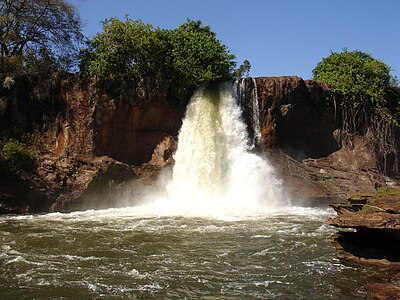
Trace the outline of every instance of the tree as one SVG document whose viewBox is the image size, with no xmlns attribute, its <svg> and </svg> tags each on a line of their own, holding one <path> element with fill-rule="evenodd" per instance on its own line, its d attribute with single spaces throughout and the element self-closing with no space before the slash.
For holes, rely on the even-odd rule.
<svg viewBox="0 0 400 300">
<path fill-rule="evenodd" d="M 246 77 L 248 77 L 250 72 L 251 66 L 250 62 L 248 60 L 244 60 L 243 62 L 235 72 L 235 75 L 237 79 L 240 79 L 245 76 Z"/>
<path fill-rule="evenodd" d="M 95 36 L 90 42 L 89 46 L 82 54 L 81 69 L 82 73 L 104 77 L 114 78 L 152 76 L 156 74 L 165 76 L 178 85 L 189 86 L 198 86 L 214 80 L 224 80 L 232 77 L 233 59 L 234 57 L 220 41 L 216 39 L 216 34 L 207 26 L 202 26 L 200 21 L 187 21 L 174 30 L 163 30 L 144 23 L 140 20 L 132 20 L 126 17 L 124 21 L 114 18 L 103 21 L 103 31 Z"/>
<path fill-rule="evenodd" d="M 399 146 L 396 141 L 396 135 L 398 135 L 400 94 L 396 93 L 394 87 L 397 79 L 390 74 L 391 68 L 383 62 L 362 51 L 349 51 L 345 48 L 342 53 L 333 52 L 319 63 L 313 70 L 314 80 L 321 81 L 329 84 L 336 97 L 331 98 L 339 101 L 342 120 L 342 139 L 345 139 L 348 133 L 354 133 L 365 135 L 375 150 L 378 162 L 383 172 L 387 172 L 388 167 L 397 171 Z"/>
<path fill-rule="evenodd" d="M 103 21 L 103 32 L 97 34 L 90 42 L 89 47 L 82 56 L 81 69 L 84 73 L 91 75 L 108 76 L 112 78 L 128 76 L 153 75 L 167 67 L 168 48 L 163 31 L 159 29 L 154 29 L 152 25 L 148 24 L 144 24 L 141 20 L 132 20 L 126 17 L 124 21 L 114 18 Z"/>
<path fill-rule="evenodd" d="M 218 40 L 215 33 L 211 31 L 210 26 L 202 26 L 201 21 L 196 21 L 188 20 L 171 32 L 172 58 L 173 68 L 176 76 L 185 80 L 189 85 L 192 84 L 198 86 L 214 80 L 226 80 L 232 77 L 235 56 L 229 53 L 228 48 Z"/>
<path fill-rule="evenodd" d="M 65 68 L 71 67 L 71 59 L 74 57 L 70 54 L 75 51 L 82 37 L 81 30 L 81 21 L 74 7 L 64 0 L 0 0 L 0 42 L 1 72 L 14 71 L 20 69 L 26 69 L 29 65 L 41 59 L 48 59 Z"/>
<path fill-rule="evenodd" d="M 314 80 L 325 82 L 329 84 L 334 91 L 340 95 L 342 104 L 350 104 L 355 108 L 362 106 L 366 106 L 372 109 L 377 109 L 385 106 L 385 96 L 389 87 L 395 83 L 395 78 L 390 75 L 391 68 L 380 60 L 375 59 L 368 54 L 360 51 L 349 51 L 345 48 L 342 53 L 333 52 L 327 57 L 317 64 L 313 71 Z"/>
</svg>

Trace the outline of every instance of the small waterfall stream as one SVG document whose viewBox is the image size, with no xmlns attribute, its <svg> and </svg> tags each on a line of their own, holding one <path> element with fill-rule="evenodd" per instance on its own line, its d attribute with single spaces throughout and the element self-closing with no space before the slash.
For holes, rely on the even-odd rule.
<svg viewBox="0 0 400 300">
<path fill-rule="evenodd" d="M 254 134 L 254 139 L 253 141 L 255 145 L 259 145 L 261 142 L 261 135 L 260 124 L 259 115 L 260 117 L 259 106 L 258 97 L 257 84 L 255 78 L 252 78 L 253 85 L 252 94 L 252 119 Z"/>
<path fill-rule="evenodd" d="M 251 110 L 251 116 L 250 120 L 253 133 L 252 141 L 252 146 L 255 147 L 260 146 L 262 142 L 262 139 L 260 125 L 260 111 L 259 106 L 257 86 L 256 79 L 252 77 L 252 81 L 251 92 L 246 96 L 246 83 L 247 83 L 246 79 L 242 78 L 237 83 L 237 91 L 238 103 L 241 108 L 245 108 L 246 106 L 250 106 Z M 250 105 L 246 104 L 248 97 Z"/>
</svg>

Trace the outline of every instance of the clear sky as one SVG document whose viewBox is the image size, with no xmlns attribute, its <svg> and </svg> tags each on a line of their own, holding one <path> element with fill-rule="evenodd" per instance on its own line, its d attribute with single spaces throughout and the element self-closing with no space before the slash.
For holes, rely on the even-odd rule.
<svg viewBox="0 0 400 300">
<path fill-rule="evenodd" d="M 88 0 L 68 0 L 71 4 L 75 5 L 84 23 L 84 34 L 89 37 L 102 30 L 101 21 L 107 18 L 116 17 L 123 19 L 126 14 L 132 19 L 139 19 L 156 27 L 171 29 L 177 27 L 187 19 L 201 20 L 204 25 L 209 25 L 213 31 L 217 33 L 217 38 L 223 42 L 236 57 L 238 65 L 245 59 L 249 60 L 252 66 L 250 76 L 267 76 L 298 75 L 305 79 L 311 78 L 312 70 L 321 59 L 329 55 L 331 50 L 339 53 L 345 46 L 350 50 L 362 50 L 383 61 L 395 70 L 391 73 L 400 79 L 400 0 L 240 0 Z"/>
</svg>

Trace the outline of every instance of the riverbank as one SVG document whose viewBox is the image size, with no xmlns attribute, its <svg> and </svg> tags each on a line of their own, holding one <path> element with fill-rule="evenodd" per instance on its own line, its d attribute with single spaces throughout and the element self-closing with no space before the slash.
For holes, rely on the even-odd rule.
<svg viewBox="0 0 400 300">
<path fill-rule="evenodd" d="M 380 189 L 375 193 L 358 193 L 349 198 L 347 202 L 332 205 L 338 215 L 334 218 L 328 219 L 325 223 L 335 227 L 347 229 L 353 229 L 353 231 L 340 231 L 334 234 L 331 239 L 332 243 L 335 247 L 337 257 L 342 260 L 352 262 L 380 266 L 386 269 L 385 283 L 375 283 L 364 286 L 373 299 L 400 299 L 400 286 L 399 282 L 400 276 L 400 189 Z"/>
</svg>

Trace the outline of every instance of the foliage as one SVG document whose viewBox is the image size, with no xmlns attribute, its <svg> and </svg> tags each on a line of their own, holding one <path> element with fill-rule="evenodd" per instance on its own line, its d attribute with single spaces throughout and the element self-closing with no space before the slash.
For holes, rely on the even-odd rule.
<svg viewBox="0 0 400 300">
<path fill-rule="evenodd" d="M 337 97 L 331 98 L 340 103 L 342 122 L 342 140 L 346 140 L 346 134 L 355 133 L 365 135 L 375 149 L 378 164 L 383 172 L 387 173 L 387 168 L 398 169 L 398 156 L 399 146 L 396 141 L 396 135 L 398 131 L 398 119 L 397 110 L 399 106 L 399 99 L 393 89 L 397 79 L 390 74 L 391 68 L 383 62 L 374 58 L 369 54 L 359 51 L 348 51 L 344 49 L 342 53 L 333 52 L 316 65 L 313 71 L 314 80 L 328 83 Z"/>
<path fill-rule="evenodd" d="M 236 79 L 240 79 L 244 77 L 248 77 L 250 72 L 251 66 L 250 62 L 248 60 L 244 60 L 244 62 L 240 65 L 238 69 L 235 70 L 235 75 Z"/>
<path fill-rule="evenodd" d="M 96 35 L 91 42 L 89 47 L 81 54 L 82 58 L 81 67 L 83 71 L 93 75 L 117 77 L 125 75 L 132 75 L 137 76 L 143 74 L 148 74 L 155 73 L 154 71 L 162 69 L 165 64 L 165 59 L 167 52 L 167 45 L 164 41 L 162 31 L 158 29 L 155 30 L 151 25 L 145 24 L 139 20 L 131 20 L 127 18 L 124 22 L 114 18 L 103 21 L 103 32 Z"/>
<path fill-rule="evenodd" d="M 341 53 L 332 52 L 328 57 L 324 58 L 313 70 L 314 80 L 325 82 L 329 84 L 333 90 L 341 96 L 342 103 L 349 103 L 355 108 L 365 105 L 371 108 L 381 108 L 385 106 L 385 97 L 387 89 L 395 82 L 395 78 L 390 75 L 391 68 L 380 60 L 375 59 L 368 54 L 360 51 L 349 51 L 345 50 Z"/>
<path fill-rule="evenodd" d="M 34 165 L 34 156 L 31 150 L 27 146 L 27 145 L 19 141 L 12 139 L 6 141 L 0 142 L 0 174 L 17 173 L 28 171 L 32 169 Z"/>
<path fill-rule="evenodd" d="M 230 54 L 226 46 L 216 39 L 216 34 L 212 32 L 209 26 L 202 26 L 201 21 L 194 21 L 188 20 L 170 33 L 171 38 L 170 40 L 172 47 L 172 67 L 176 77 L 185 79 L 187 83 L 197 86 L 216 80 L 225 80 L 231 77 L 232 73 L 234 55 Z"/>
<path fill-rule="evenodd" d="M 81 73 L 92 75 L 98 75 L 102 77 L 119 78 L 130 76 L 142 77 L 146 76 L 163 75 L 177 82 L 183 82 L 187 85 L 198 86 L 213 80 L 229 78 L 234 64 L 232 60 L 234 56 L 228 53 L 226 46 L 222 45 L 208 26 L 202 26 L 200 21 L 188 21 L 173 30 L 163 30 L 144 23 L 139 20 L 132 20 L 126 17 L 124 21 L 113 18 L 103 22 L 103 31 L 95 36 L 90 42 L 86 50 L 81 53 Z"/>
<path fill-rule="evenodd" d="M 81 22 L 74 7 L 65 0 L 0 0 L 0 53 L 1 57 L 0 68 L 1 73 L 14 74 L 38 73 L 43 72 L 43 67 L 55 69 L 59 68 L 68 69 L 72 66 L 76 49 L 82 37 L 81 32 Z"/>
</svg>

